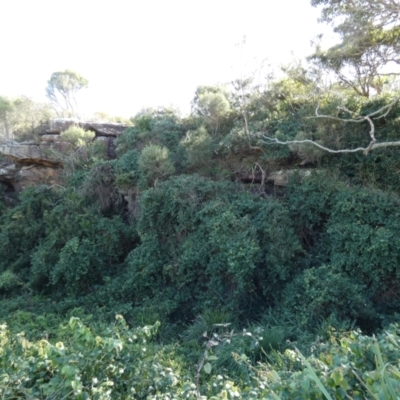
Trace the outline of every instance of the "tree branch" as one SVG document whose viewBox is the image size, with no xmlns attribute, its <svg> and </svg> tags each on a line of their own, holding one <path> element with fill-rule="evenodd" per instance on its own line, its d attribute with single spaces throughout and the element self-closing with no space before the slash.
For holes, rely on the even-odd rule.
<svg viewBox="0 0 400 400">
<path fill-rule="evenodd" d="M 326 147 L 312 140 L 307 139 L 303 140 L 280 141 L 279 139 L 266 136 L 263 135 L 262 138 L 268 141 L 268 142 L 262 140 L 263 143 L 268 144 L 292 145 L 299 144 L 310 144 L 318 148 L 327 152 L 335 154 L 342 153 L 353 153 L 362 152 L 366 155 L 371 151 L 378 148 L 391 147 L 395 147 L 400 146 L 400 141 L 376 143 L 372 140 L 367 147 L 358 147 L 354 149 L 343 149 L 337 150 Z"/>
<path fill-rule="evenodd" d="M 343 111 L 354 117 L 350 118 L 342 118 L 329 115 L 323 115 L 319 114 L 319 102 L 315 111 L 315 116 L 305 118 L 310 119 L 327 119 L 347 123 L 361 123 L 366 121 L 370 126 L 369 137 L 370 135 L 370 141 L 367 147 L 358 147 L 354 149 L 341 149 L 337 150 L 324 146 L 317 142 L 309 139 L 301 140 L 296 140 L 282 141 L 275 137 L 274 138 L 263 135 L 261 135 L 263 143 L 268 144 L 293 145 L 304 144 L 309 144 L 327 152 L 335 154 L 344 153 L 353 153 L 362 152 L 366 155 L 371 151 L 379 148 L 400 146 L 400 141 L 386 142 L 376 143 L 374 120 L 385 118 L 395 105 L 400 101 L 400 97 L 397 97 L 388 104 L 375 111 L 363 116 L 357 116 L 355 113 L 344 106 L 337 107 L 339 111 Z"/>
</svg>

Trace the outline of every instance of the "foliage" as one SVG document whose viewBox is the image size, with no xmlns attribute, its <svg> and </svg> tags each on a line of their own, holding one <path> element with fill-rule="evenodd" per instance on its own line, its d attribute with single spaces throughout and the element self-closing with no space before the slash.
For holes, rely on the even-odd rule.
<svg viewBox="0 0 400 400">
<path fill-rule="evenodd" d="M 70 70 L 54 72 L 47 83 L 46 94 L 56 111 L 58 116 L 67 117 L 75 116 L 77 112 L 77 104 L 76 95 L 78 91 L 88 86 L 88 80 L 83 77 L 79 74 Z"/>
<path fill-rule="evenodd" d="M 204 309 L 217 306 L 237 317 L 242 313 L 253 314 L 265 299 L 274 299 L 277 288 L 291 276 L 295 254 L 299 249 L 299 245 L 290 225 L 286 212 L 277 202 L 257 200 L 246 193 L 237 193 L 234 185 L 218 183 L 193 175 L 173 178 L 142 194 L 138 229 L 141 240 L 140 246 L 131 253 L 128 259 L 129 275 L 125 285 L 125 291 L 133 294 L 133 301 L 138 304 L 143 304 L 144 300 L 155 302 L 161 310 L 165 304 L 169 313 L 177 309 L 182 320 Z"/>
<path fill-rule="evenodd" d="M 308 250 L 308 256 L 304 261 L 306 266 L 321 267 L 325 264 L 331 266 L 306 272 L 302 279 L 315 279 L 315 289 L 308 287 L 307 291 L 310 295 L 314 289 L 317 296 L 327 295 L 325 306 L 320 309 L 326 311 L 338 304 L 329 293 L 324 291 L 324 282 L 331 273 L 331 279 L 337 282 L 334 290 L 342 290 L 342 294 L 337 293 L 333 296 L 342 302 L 350 301 L 351 306 L 344 303 L 335 311 L 350 318 L 355 318 L 354 309 L 364 304 L 364 309 L 387 311 L 396 304 L 399 275 L 398 267 L 400 254 L 398 250 L 397 235 L 399 220 L 398 216 L 399 200 L 396 195 L 369 189 L 352 188 L 334 180 L 330 180 L 318 175 L 300 185 L 292 187 L 289 192 L 288 207 L 303 240 L 303 244 Z M 292 290 L 292 294 L 303 293 L 304 289 Z M 374 308 L 368 306 L 370 299 L 373 303 Z M 307 301 L 313 307 L 313 301 Z M 308 285 L 313 281 L 308 281 Z"/>
<path fill-rule="evenodd" d="M 50 149 L 48 151 L 54 154 L 56 158 L 61 159 L 63 163 L 64 175 L 68 177 L 78 169 L 87 168 L 95 164 L 99 160 L 104 159 L 105 155 L 105 147 L 103 142 L 94 140 L 95 138 L 95 133 L 91 131 L 87 131 L 78 126 L 73 125 L 59 135 L 67 147 L 61 151 Z"/>
<path fill-rule="evenodd" d="M 86 131 L 82 128 L 78 126 L 71 125 L 66 131 L 61 132 L 60 136 L 62 140 L 72 145 L 74 148 L 86 146 L 88 143 L 92 142 L 95 136 L 95 133 L 91 131 Z"/>
<path fill-rule="evenodd" d="M 167 109 L 145 109 L 136 115 L 132 120 L 134 127 L 126 130 L 117 140 L 117 146 L 118 154 L 121 155 L 127 151 L 134 149 L 141 151 L 147 144 L 155 144 L 167 147 L 170 151 L 174 152 L 184 134 L 185 129 L 178 115 L 173 110 Z"/>
<path fill-rule="evenodd" d="M 169 152 L 166 147 L 162 147 L 158 145 L 147 145 L 142 151 L 140 156 L 138 160 L 138 164 L 139 170 L 147 184 L 151 186 L 156 185 L 159 180 L 164 179 L 175 172 L 175 168 L 172 162 L 169 157 Z"/>
<path fill-rule="evenodd" d="M 201 127 L 193 131 L 189 130 L 186 135 L 185 139 L 180 143 L 187 149 L 188 155 L 187 159 L 188 165 L 192 168 L 200 169 L 205 166 L 209 166 L 212 160 L 213 152 L 213 145 L 212 138 L 204 127 Z"/>
<path fill-rule="evenodd" d="M 59 342 L 51 344 L 45 340 L 30 343 L 22 334 L 10 336 L 5 325 L 1 326 L 1 344 L 0 351 L 2 355 L 0 364 L 2 380 L 0 389 L 2 396 L 10 397 L 19 396 L 41 398 L 48 396 L 55 398 L 72 397 L 82 399 L 95 397 L 99 399 L 124 398 L 156 398 L 161 392 L 165 397 L 169 393 L 180 392 L 182 387 L 176 375 L 180 373 L 179 363 L 168 361 L 161 351 L 148 344 L 159 325 L 137 328 L 132 330 L 128 329 L 121 316 L 117 316 L 116 324 L 102 332 L 102 337 L 95 333 L 77 318 L 71 318 L 68 325 L 63 328 L 69 333 L 71 338 L 67 343 Z"/>
<path fill-rule="evenodd" d="M 95 397 L 99 399 L 128 398 L 148 399 L 171 398 L 191 399 L 195 398 L 228 399 L 240 398 L 247 399 L 326 399 L 359 399 L 370 398 L 395 399 L 400 386 L 399 358 L 400 342 L 397 326 L 392 326 L 376 338 L 364 336 L 358 332 L 342 333 L 332 332 L 329 342 L 317 342 L 310 357 L 305 357 L 297 350 L 288 349 L 281 353 L 273 350 L 267 360 L 255 365 L 242 349 L 240 342 L 223 341 L 217 345 L 217 351 L 209 349 L 204 352 L 205 362 L 201 371 L 195 372 L 179 355 L 176 346 L 158 346 L 152 340 L 160 324 L 129 329 L 121 316 L 117 314 L 115 324 L 107 326 L 101 325 L 85 325 L 79 318 L 73 317 L 60 329 L 65 338 L 55 344 L 47 340 L 29 341 L 23 333 L 11 334 L 3 323 L 0 332 L 0 361 L 1 379 L 0 392 L 3 397 L 13 397 L 58 398 L 71 397 L 82 399 Z M 218 362 L 223 356 L 221 350 L 226 346 L 231 346 L 232 352 L 230 358 L 238 367 L 230 378 Z M 264 332 L 259 329 L 255 335 L 246 330 L 235 337 L 255 343 Z"/>
<path fill-rule="evenodd" d="M 321 321 L 334 317 L 337 321 L 358 320 L 376 317 L 374 313 L 366 286 L 360 281 L 351 279 L 347 274 L 332 266 L 323 265 L 317 268 L 312 268 L 306 269 L 303 273 L 298 275 L 285 289 L 282 294 L 282 301 L 281 305 L 282 309 L 294 313 L 298 316 L 298 322 L 309 330 Z"/>
<path fill-rule="evenodd" d="M 371 90 L 381 94 L 388 74 L 388 69 L 396 65 L 399 61 L 398 56 L 400 32 L 398 22 L 398 1 L 378 1 L 364 0 L 355 2 L 344 0 L 311 0 L 313 6 L 323 5 L 321 21 L 329 23 L 336 23 L 333 30 L 340 35 L 341 43 L 325 51 L 318 48 L 313 57 L 322 67 L 335 72 L 343 84 L 354 89 L 360 95 L 368 97 L 372 94 Z"/>
<path fill-rule="evenodd" d="M 28 188 L 20 195 L 20 202 L 16 207 L 8 209 L 0 216 L 1 220 L 0 227 L 0 269 L 2 272 L 8 270 L 24 276 L 29 269 L 31 253 L 43 237 L 46 225 L 43 219 L 47 209 L 52 207 L 54 203 L 59 199 L 59 194 L 45 187 Z M 9 251 L 11 247 L 13 251 Z"/>
<path fill-rule="evenodd" d="M 37 128 L 43 123 L 47 122 L 53 115 L 51 108 L 46 104 L 36 102 L 26 96 L 22 96 L 12 99 L 0 96 L 0 122 L 4 125 L 0 127 L 0 138 L 9 139 L 15 139 L 19 141 L 28 140 L 37 140 Z"/>
<path fill-rule="evenodd" d="M 231 88 L 200 85 L 195 94 L 190 117 L 182 118 L 171 109 L 145 109 L 130 120 L 133 125 L 117 138 L 117 159 L 104 161 L 91 133 L 74 126 L 60 136 L 71 145 L 62 158 L 66 177 L 64 186 L 25 189 L 14 206 L 6 202 L 5 189 L 1 192 L 0 227 L 0 319 L 10 324 L 10 332 L 3 324 L 0 331 L 0 396 L 7 398 L 208 398 L 283 398 L 390 398 L 400 383 L 398 327 L 392 326 L 382 334 L 381 327 L 398 319 L 400 280 L 399 154 L 396 148 L 379 149 L 367 156 L 359 154 L 327 155 L 303 144 L 279 145 L 262 139 L 277 137 L 283 141 L 307 139 L 334 149 L 353 148 L 370 143 L 368 116 L 388 105 L 387 113 L 373 120 L 377 140 L 396 141 L 400 108 L 395 91 L 364 99 L 335 82 L 330 88 L 336 92 L 324 93 L 320 72 L 296 64 L 284 68 L 285 76 L 256 86 L 251 79 L 236 79 Z M 344 25 L 338 25 L 344 43 L 328 56 L 342 68 L 347 63 L 361 62 L 368 52 L 396 45 L 397 31 L 383 32 L 370 26 L 383 2 L 318 0 L 312 2 L 324 6 L 324 19 L 344 17 Z M 24 119 L 35 108 L 28 100 L 19 102 L 0 97 L 0 118 L 6 132 L 19 132 L 12 119 L 17 114 L 21 129 L 32 133 L 42 114 Z M 54 74 L 49 84 L 67 113 L 72 113 L 75 93 L 88 84 L 86 80 L 70 71 Z M 306 168 L 299 175 L 291 173 L 290 186 L 279 188 L 268 179 L 277 170 Z M 261 191 L 245 183 L 249 169 L 261 171 Z M 355 27 L 365 29 L 348 47 L 352 29 L 345 20 L 356 15 Z M 348 329 L 356 326 L 376 336 L 368 337 Z M 380 84 L 376 79 L 367 84 L 377 92 Z M 117 312 L 136 328 L 129 328 L 121 316 L 111 323 Z M 358 59 L 350 52 L 365 45 Z M 368 5 L 364 10 L 350 9 L 357 4 Z M 359 115 L 361 123 L 348 122 Z M 67 317 L 69 325 L 58 327 Z"/>
<path fill-rule="evenodd" d="M 55 290 L 59 297 L 66 292 L 71 296 L 84 294 L 91 291 L 94 286 L 100 284 L 108 276 L 115 274 L 118 270 L 118 266 L 128 251 L 132 232 L 129 226 L 125 225 L 117 215 L 110 218 L 105 218 L 95 210 L 88 209 L 82 200 L 73 192 L 67 192 L 63 194 L 65 200 L 53 208 L 51 212 L 45 214 L 44 219 L 46 224 L 45 237 L 32 253 L 31 258 L 31 267 L 30 282 L 38 291 Z"/>
<path fill-rule="evenodd" d="M 38 188 L 24 191 L 19 205 L 6 211 L 2 216 L 2 226 L 0 230 L 1 243 L 0 251 L 2 255 L 0 265 L 4 280 L 3 290 L 19 289 L 26 290 L 31 286 L 40 292 L 49 292 L 53 286 L 55 293 L 83 294 L 97 283 L 101 282 L 108 275 L 115 273 L 118 264 L 130 249 L 128 243 L 132 233 L 131 228 L 123 223 L 119 217 L 105 218 L 95 209 L 88 208 L 82 199 L 72 190 L 53 190 L 46 188 Z M 12 242 L 13 252 L 8 251 Z"/>
<path fill-rule="evenodd" d="M 213 87 L 201 86 L 196 89 L 195 97 L 192 103 L 192 107 L 196 114 L 201 117 L 208 126 L 209 126 L 214 136 L 218 133 L 219 128 L 224 117 L 226 117 L 230 110 L 230 106 L 226 92 L 223 87 Z"/>
</svg>

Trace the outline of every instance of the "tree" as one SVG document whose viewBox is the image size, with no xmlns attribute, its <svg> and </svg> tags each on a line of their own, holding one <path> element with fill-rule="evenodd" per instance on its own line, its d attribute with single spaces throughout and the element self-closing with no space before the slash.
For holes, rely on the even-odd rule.
<svg viewBox="0 0 400 400">
<path fill-rule="evenodd" d="M 88 80 L 72 70 L 67 70 L 53 73 L 46 88 L 46 95 L 51 102 L 57 113 L 60 116 L 66 117 L 72 116 L 77 113 L 77 106 L 76 95 L 78 91 L 88 86 Z"/>
<path fill-rule="evenodd" d="M 216 87 L 201 86 L 197 88 L 193 102 L 193 109 L 194 113 L 204 118 L 206 122 L 210 127 L 213 133 L 217 134 L 222 119 L 230 110 L 230 105 L 223 87 Z"/>
<path fill-rule="evenodd" d="M 400 65 L 400 25 L 399 21 L 400 5 L 400 0 L 310 0 L 313 6 L 323 5 L 320 22 L 330 23 L 334 25 L 334 32 L 338 33 L 341 39 L 340 43 L 326 50 L 322 50 L 318 45 L 315 52 L 310 58 L 320 67 L 328 71 L 333 71 L 344 86 L 354 89 L 361 96 L 368 97 L 372 94 L 372 90 L 380 94 L 387 79 L 387 75 L 396 73 L 396 66 Z"/>
<path fill-rule="evenodd" d="M 0 136 L 0 137 L 4 137 L 6 139 L 10 139 L 11 137 L 10 123 L 9 122 L 10 114 L 13 110 L 13 105 L 12 103 L 8 98 L 0 96 L 0 120 L 3 124 L 4 130 Z"/>
<path fill-rule="evenodd" d="M 3 125 L 0 129 L 0 137 L 19 140 L 34 139 L 36 132 L 36 128 L 42 123 L 51 118 L 53 114 L 51 108 L 46 104 L 36 102 L 26 96 L 22 96 L 14 99 L 5 98 L 0 96 L 0 121 Z"/>
<path fill-rule="evenodd" d="M 332 24 L 336 33 L 340 35 L 340 43 L 324 51 L 319 46 L 310 58 L 321 68 L 329 72 L 334 72 L 340 81 L 342 87 L 353 89 L 359 97 L 358 102 L 362 102 L 361 98 L 369 98 L 373 95 L 378 95 L 370 102 L 377 105 L 375 109 L 364 111 L 350 107 L 346 103 L 345 92 L 339 93 L 342 98 L 334 113 L 320 113 L 322 101 L 318 102 L 315 111 L 315 116 L 307 118 L 329 121 L 337 125 L 338 122 L 348 124 L 364 124 L 368 129 L 369 143 L 362 145 L 357 145 L 352 148 L 340 148 L 340 144 L 332 147 L 319 141 L 309 139 L 293 140 L 285 140 L 267 135 L 263 135 L 262 140 L 266 142 L 292 146 L 312 146 L 331 153 L 353 153 L 362 152 L 366 154 L 376 149 L 396 146 L 400 146 L 400 140 L 384 140 L 379 142 L 376 136 L 376 128 L 377 120 L 385 119 L 400 101 L 400 95 L 391 93 L 390 98 L 379 97 L 389 76 L 399 75 L 400 55 L 400 0 L 311 0 L 312 6 L 322 6 L 320 21 Z M 328 96 L 320 93 L 321 100 L 325 96 L 325 103 Z"/>
</svg>

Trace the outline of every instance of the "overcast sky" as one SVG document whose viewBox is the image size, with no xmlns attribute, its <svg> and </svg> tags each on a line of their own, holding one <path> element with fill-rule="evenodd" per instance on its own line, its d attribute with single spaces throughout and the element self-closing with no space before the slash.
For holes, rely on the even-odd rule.
<svg viewBox="0 0 400 400">
<path fill-rule="evenodd" d="M 0 80 L 0 95 L 12 96 L 25 95 L 44 102 L 45 85 L 53 72 L 68 69 L 75 70 L 89 80 L 89 89 L 79 97 L 81 107 L 86 114 L 96 111 L 103 111 L 115 115 L 132 116 L 144 107 L 174 106 L 188 112 L 196 86 L 226 82 L 239 75 L 241 70 L 252 69 L 266 57 L 273 66 L 288 62 L 294 57 L 304 57 L 312 51 L 310 42 L 318 33 L 328 32 L 327 28 L 317 23 L 318 11 L 310 6 L 310 0 L 109 0 L 0 0 L 0 31 L 1 43 Z M 246 44 L 241 51 L 238 45 L 246 36 Z"/>
</svg>

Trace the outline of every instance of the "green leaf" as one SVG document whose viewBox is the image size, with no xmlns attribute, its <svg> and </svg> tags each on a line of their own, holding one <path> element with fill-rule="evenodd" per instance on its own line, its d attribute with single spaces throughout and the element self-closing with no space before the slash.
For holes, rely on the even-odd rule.
<svg viewBox="0 0 400 400">
<path fill-rule="evenodd" d="M 206 363 L 203 367 L 204 371 L 208 374 L 210 374 L 212 369 L 212 365 L 210 363 Z"/>
</svg>

